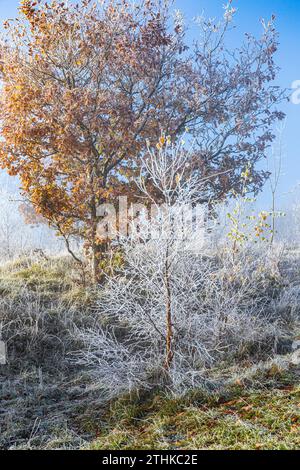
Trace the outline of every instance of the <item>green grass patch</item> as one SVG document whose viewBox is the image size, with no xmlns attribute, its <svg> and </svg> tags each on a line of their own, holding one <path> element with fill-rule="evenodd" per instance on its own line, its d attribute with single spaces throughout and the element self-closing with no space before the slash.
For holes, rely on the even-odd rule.
<svg viewBox="0 0 300 470">
<path fill-rule="evenodd" d="M 0 294 L 5 297 L 15 298 L 22 294 L 25 288 L 34 295 L 37 293 L 45 300 L 52 300 L 56 299 L 63 303 L 77 305 L 82 308 L 91 302 L 95 300 L 96 293 L 92 289 L 87 286 L 83 286 L 78 280 L 78 269 L 73 260 L 67 256 L 53 257 L 47 259 L 21 258 L 12 262 L 0 266 Z"/>
<path fill-rule="evenodd" d="M 277 450 L 299 449 L 300 445 L 300 387 L 293 386 L 283 389 L 247 391 L 240 389 L 239 394 L 236 389 L 229 400 L 223 396 L 206 399 L 201 394 L 191 403 L 191 397 L 187 399 L 176 399 L 158 395 L 145 400 L 137 397 L 128 397 L 120 399 L 112 405 L 103 423 L 99 438 L 91 444 L 90 449 L 144 449 L 167 450 L 178 449 L 237 450 L 254 449 Z"/>
</svg>

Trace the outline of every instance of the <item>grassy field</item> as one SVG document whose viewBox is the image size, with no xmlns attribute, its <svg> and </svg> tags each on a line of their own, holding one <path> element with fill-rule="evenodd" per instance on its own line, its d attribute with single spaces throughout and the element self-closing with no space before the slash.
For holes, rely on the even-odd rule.
<svg viewBox="0 0 300 470">
<path fill-rule="evenodd" d="M 241 388 L 225 397 L 207 399 L 203 398 L 190 403 L 180 400 L 157 396 L 152 401 L 145 403 L 124 400 L 120 400 L 113 405 L 107 417 L 106 427 L 100 431 L 100 436 L 91 444 L 90 449 L 143 449 L 168 450 L 175 449 L 240 450 L 287 450 L 300 448 L 300 387 L 292 385 L 270 390 L 246 391 Z"/>
<path fill-rule="evenodd" d="M 138 395 L 125 396 L 104 405 L 101 392 L 81 369 L 70 365 L 69 353 L 79 346 L 71 333 L 73 325 L 88 325 L 94 321 L 93 304 L 94 292 L 81 288 L 71 262 L 64 258 L 32 261 L 23 259 L 0 268 L 1 320 L 8 326 L 4 331 L 8 338 L 9 365 L 0 367 L 0 448 L 35 449 L 202 449 L 300 449 L 300 368 L 289 354 L 278 356 L 269 361 L 236 368 L 222 366 L 222 376 L 229 380 L 226 387 L 208 394 L 201 391 L 195 391 L 188 396 L 176 398 L 161 392 L 142 392 Z"/>
</svg>

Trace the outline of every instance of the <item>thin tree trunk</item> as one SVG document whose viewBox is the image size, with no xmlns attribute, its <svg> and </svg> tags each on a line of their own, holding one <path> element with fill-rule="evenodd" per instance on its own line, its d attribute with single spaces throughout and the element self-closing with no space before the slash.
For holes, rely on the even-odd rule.
<svg viewBox="0 0 300 470">
<path fill-rule="evenodd" d="M 99 281 L 100 276 L 99 269 L 99 262 L 97 250 L 97 249 L 94 243 L 92 247 L 92 274 L 93 284 L 97 284 Z"/>
<path fill-rule="evenodd" d="M 104 273 L 105 271 L 101 265 L 101 261 L 105 262 L 106 260 L 107 252 L 108 248 L 108 244 L 105 242 L 100 243 L 97 239 L 95 234 L 95 238 L 93 238 L 92 247 L 92 275 L 93 283 L 95 284 L 99 284 L 103 283 L 104 279 Z"/>
<path fill-rule="evenodd" d="M 96 231 L 94 234 L 94 228 L 92 237 L 93 236 L 91 249 L 92 253 L 91 265 L 92 273 L 92 279 L 94 284 L 100 284 L 103 280 L 103 275 L 101 266 L 101 262 L 104 258 L 105 251 L 106 247 L 102 242 L 102 244 L 97 241 L 97 236 Z"/>
<path fill-rule="evenodd" d="M 166 354 L 164 366 L 165 370 L 169 370 L 174 356 L 173 349 L 173 331 L 172 320 L 171 299 L 171 295 L 170 278 L 169 274 L 168 255 L 167 256 L 165 272 L 165 276 L 166 298 Z"/>
<path fill-rule="evenodd" d="M 275 234 L 275 200 L 275 193 L 276 192 L 272 191 L 272 228 L 270 244 L 273 245 Z"/>
<path fill-rule="evenodd" d="M 100 282 L 100 262 L 101 248 L 97 240 L 97 222 L 98 224 L 97 215 L 97 208 L 96 203 L 95 196 L 93 196 L 91 202 L 91 219 L 92 223 L 91 232 L 91 246 L 92 256 L 91 263 L 92 275 L 93 283 L 96 284 Z"/>
</svg>

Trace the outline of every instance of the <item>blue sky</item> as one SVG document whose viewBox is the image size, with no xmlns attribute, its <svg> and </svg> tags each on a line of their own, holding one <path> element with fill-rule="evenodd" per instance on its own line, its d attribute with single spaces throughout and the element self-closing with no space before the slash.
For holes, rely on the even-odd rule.
<svg viewBox="0 0 300 470">
<path fill-rule="evenodd" d="M 300 79 L 300 0 L 233 0 L 233 5 L 238 9 L 235 19 L 236 30 L 232 34 L 231 41 L 238 44 L 245 32 L 260 34 L 261 30 L 260 18 L 269 19 L 274 12 L 276 16 L 277 29 L 280 35 L 280 46 L 277 56 L 277 63 L 281 69 L 278 79 L 278 84 L 285 88 L 291 88 L 293 82 Z M 283 204 L 294 197 L 291 192 L 300 182 L 300 105 L 287 103 L 282 107 L 287 116 L 284 134 L 284 155 L 282 175 L 278 194 L 281 198 Z M 220 16 L 226 0 L 176 0 L 177 7 L 185 13 L 186 19 L 190 20 L 202 11 L 209 16 Z M 260 199 L 262 204 L 268 204 L 270 196 L 267 184 L 263 194 Z M 192 30 L 197 34 L 196 30 Z"/>
<path fill-rule="evenodd" d="M 236 29 L 232 35 L 231 42 L 239 43 L 244 32 L 258 33 L 261 31 L 260 18 L 268 19 L 273 12 L 276 16 L 277 28 L 280 34 L 280 49 L 277 55 L 277 62 L 281 69 L 277 84 L 290 89 L 293 82 L 300 79 L 300 54 L 299 50 L 300 38 L 300 0 L 235 0 L 233 4 L 238 10 L 235 20 Z M 300 106 L 288 102 L 283 108 L 287 115 L 286 127 L 284 133 L 285 155 L 283 165 L 283 174 L 281 178 L 280 193 L 286 200 L 290 197 L 286 195 L 300 182 Z M 226 0 L 175 0 L 176 5 L 185 15 L 186 19 L 191 25 L 193 35 L 197 36 L 197 29 L 192 26 L 192 19 L 203 12 L 209 16 L 219 16 L 223 14 L 223 6 Z M 17 9 L 18 0 L 0 0 L 0 20 L 15 17 Z M 269 195 L 267 186 L 261 199 L 264 203 L 268 203 Z"/>
</svg>

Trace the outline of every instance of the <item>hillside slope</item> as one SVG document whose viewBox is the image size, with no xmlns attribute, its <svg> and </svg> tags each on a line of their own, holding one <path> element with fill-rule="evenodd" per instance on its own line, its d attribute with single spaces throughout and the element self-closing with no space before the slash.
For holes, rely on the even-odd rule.
<svg viewBox="0 0 300 470">
<path fill-rule="evenodd" d="M 0 268 L 0 322 L 3 326 L 2 337 L 7 341 L 8 363 L 0 366 L 0 449 L 7 449 L 247 449 L 300 449 L 300 424 L 299 353 L 287 351 L 259 364 L 243 362 L 238 368 L 223 364 L 215 371 L 216 384 L 221 367 L 224 386 L 213 389 L 210 393 L 198 390 L 186 397 L 172 398 L 162 391 L 140 392 L 135 396 L 120 398 L 111 402 L 105 401 L 101 387 L 94 382 L 85 370 L 69 361 L 73 352 L 81 347 L 75 334 L 76 328 L 92 326 L 95 321 L 94 306 L 98 293 L 82 286 L 72 263 L 68 258 L 19 259 Z M 297 270 L 293 269 L 293 287 L 297 284 Z"/>
</svg>

